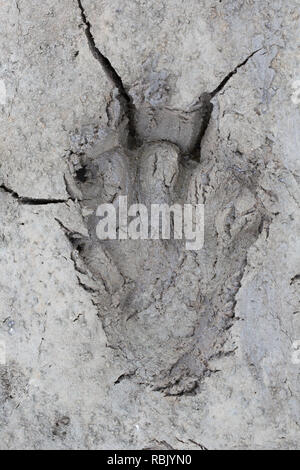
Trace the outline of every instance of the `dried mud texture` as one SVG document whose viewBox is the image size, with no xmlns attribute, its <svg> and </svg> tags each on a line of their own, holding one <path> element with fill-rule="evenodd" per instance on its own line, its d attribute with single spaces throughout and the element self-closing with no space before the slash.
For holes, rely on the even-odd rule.
<svg viewBox="0 0 300 470">
<path fill-rule="evenodd" d="M 6 363 L 0 365 L 0 448 L 118 449 L 228 449 L 299 448 L 299 364 L 295 360 L 300 332 L 299 313 L 300 231 L 299 220 L 299 106 L 292 100 L 293 84 L 300 72 L 297 61 L 299 20 L 298 2 L 222 1 L 138 1 L 75 0 L 42 2 L 21 0 L 1 7 L 5 48 L 1 51 L 0 74 L 8 95 L 1 107 L 0 178 L 1 243 L 0 294 L 0 341 L 6 346 Z M 128 205 L 138 203 L 205 204 L 205 242 L 201 251 L 186 250 L 184 240 L 99 240 L 96 236 L 96 210 L 100 203 L 117 203 L 119 195 L 128 195 Z"/>
</svg>

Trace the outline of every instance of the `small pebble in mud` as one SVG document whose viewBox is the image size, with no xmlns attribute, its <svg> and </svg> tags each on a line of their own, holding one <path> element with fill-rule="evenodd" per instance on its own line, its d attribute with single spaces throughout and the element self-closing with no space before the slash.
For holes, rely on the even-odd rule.
<svg viewBox="0 0 300 470">
<path fill-rule="evenodd" d="M 9 334 L 11 335 L 13 334 L 15 330 L 14 331 L 15 321 L 10 317 L 9 317 L 2 323 L 4 323 L 7 329 Z"/>
</svg>

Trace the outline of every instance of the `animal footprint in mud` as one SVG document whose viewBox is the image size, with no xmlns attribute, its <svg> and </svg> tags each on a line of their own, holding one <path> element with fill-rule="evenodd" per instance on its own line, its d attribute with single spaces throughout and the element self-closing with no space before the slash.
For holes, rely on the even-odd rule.
<svg viewBox="0 0 300 470">
<path fill-rule="evenodd" d="M 230 229 L 229 236 L 222 241 L 218 231 L 218 220 L 223 221 L 223 216 L 216 217 L 216 213 L 222 215 L 227 204 L 238 204 L 244 193 L 250 191 L 233 178 L 228 184 L 228 173 L 224 173 L 221 161 L 219 171 L 213 171 L 214 162 L 209 159 L 199 165 L 195 155 L 207 124 L 208 103 L 204 99 L 204 104 L 190 112 L 181 112 L 166 108 L 137 110 L 134 123 L 139 143 L 134 149 L 128 143 L 126 117 L 113 118 L 114 126 L 98 129 L 95 141 L 90 147 L 74 153 L 78 196 L 89 235 L 87 239 L 79 241 L 80 255 L 94 280 L 104 286 L 106 292 L 98 296 L 99 312 L 110 344 L 133 360 L 136 367 L 135 376 L 144 383 L 151 383 L 156 389 L 171 394 L 194 393 L 200 379 L 208 368 L 209 359 L 220 352 L 235 303 L 235 291 L 229 296 L 231 312 L 228 312 L 228 296 L 223 295 L 233 273 L 237 273 L 238 283 L 242 274 L 246 251 L 252 240 L 244 242 L 248 230 L 255 238 L 260 218 L 255 216 L 253 222 L 247 219 L 238 231 L 239 211 L 235 216 L 234 224 Z M 150 214 L 150 204 L 206 204 L 208 215 L 206 225 L 208 235 L 205 249 L 198 251 L 186 250 L 185 241 L 173 239 L 132 239 L 100 240 L 97 236 L 98 219 L 97 210 L 99 205 L 107 203 L 113 204 L 118 212 L 119 196 L 127 196 L 128 207 L 142 203 Z M 223 263 L 219 268 L 218 260 Z"/>
</svg>

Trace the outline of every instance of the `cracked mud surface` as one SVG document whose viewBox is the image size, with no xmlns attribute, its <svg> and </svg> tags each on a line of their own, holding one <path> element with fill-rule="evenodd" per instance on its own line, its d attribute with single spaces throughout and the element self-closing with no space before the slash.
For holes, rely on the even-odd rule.
<svg viewBox="0 0 300 470">
<path fill-rule="evenodd" d="M 1 7 L 5 48 L 1 51 L 0 77 L 6 85 L 7 97 L 1 108 L 0 196 L 1 206 L 0 339 L 6 346 L 6 364 L 0 365 L 0 448 L 119 449 L 224 449 L 299 448 L 299 365 L 292 360 L 296 341 L 300 340 L 299 307 L 299 200 L 299 107 L 291 100 L 292 84 L 300 72 L 295 65 L 299 19 L 297 2 L 222 1 L 168 2 L 72 0 L 61 2 L 18 1 Z M 205 205 L 205 244 L 200 251 L 188 251 L 180 240 L 97 240 L 95 211 L 100 203 L 116 202 L 118 195 L 128 195 L 128 203 L 188 203 Z"/>
</svg>

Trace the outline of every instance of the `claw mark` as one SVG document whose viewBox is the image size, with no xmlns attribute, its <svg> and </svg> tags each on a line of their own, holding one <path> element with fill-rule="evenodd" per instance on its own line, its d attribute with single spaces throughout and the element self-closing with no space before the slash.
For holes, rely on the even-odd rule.
<svg viewBox="0 0 300 470">
<path fill-rule="evenodd" d="M 103 55 L 96 45 L 95 40 L 92 34 L 91 30 L 92 26 L 88 19 L 83 6 L 81 0 L 77 0 L 81 15 L 82 20 L 85 26 L 85 32 L 90 50 L 94 58 L 99 62 L 108 78 L 112 83 L 118 90 L 121 98 L 123 98 L 124 103 L 123 103 L 125 115 L 126 115 L 129 121 L 129 133 L 133 139 L 135 135 L 133 121 L 135 107 L 130 96 L 127 92 L 125 88 L 121 78 L 117 72 L 112 65 L 110 61 L 107 57 Z"/>
<path fill-rule="evenodd" d="M 192 106 L 192 109 L 196 109 L 200 106 L 203 110 L 203 118 L 197 142 L 194 149 L 193 153 L 197 152 L 200 147 L 200 158 L 201 156 L 201 142 L 205 134 L 208 127 L 213 109 L 213 106 L 210 100 L 215 97 L 225 86 L 228 82 L 238 71 L 242 67 L 258 52 L 262 49 L 259 49 L 249 54 L 246 59 L 235 67 L 221 82 L 212 92 L 208 93 L 203 93 L 198 99 Z"/>
<path fill-rule="evenodd" d="M 251 53 L 244 61 L 239 64 L 229 73 L 227 75 L 221 82 L 215 90 L 210 93 L 212 99 L 217 93 L 218 93 L 222 90 L 229 80 L 238 72 L 239 68 L 243 67 L 255 54 L 261 50 L 261 48 Z"/>
</svg>

